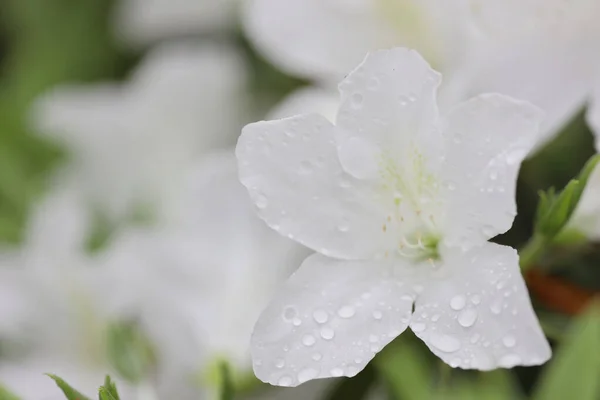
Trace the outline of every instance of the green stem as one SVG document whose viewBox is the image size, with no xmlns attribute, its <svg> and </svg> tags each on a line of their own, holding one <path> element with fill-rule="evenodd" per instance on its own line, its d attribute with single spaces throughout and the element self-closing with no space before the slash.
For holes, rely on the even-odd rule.
<svg viewBox="0 0 600 400">
<path fill-rule="evenodd" d="M 532 268 L 536 263 L 549 245 L 548 239 L 542 235 L 538 234 L 534 234 L 533 236 L 521 250 L 519 253 L 520 257 L 520 264 L 522 271 L 526 271 Z"/>
</svg>

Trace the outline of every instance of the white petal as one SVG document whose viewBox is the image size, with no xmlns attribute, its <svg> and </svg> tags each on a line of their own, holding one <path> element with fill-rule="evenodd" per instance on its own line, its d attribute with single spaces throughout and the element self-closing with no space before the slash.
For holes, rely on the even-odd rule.
<svg viewBox="0 0 600 400">
<path fill-rule="evenodd" d="M 521 162 L 533 146 L 538 136 L 538 130 L 542 115 L 541 111 L 533 105 L 496 94 L 486 94 L 474 98 L 458 106 L 448 115 L 444 135 L 446 154 L 441 173 L 443 178 L 442 193 L 448 203 L 444 229 L 448 242 L 465 247 L 484 241 L 508 230 L 512 224 L 516 212 L 515 193 L 516 181 Z"/>
<path fill-rule="evenodd" d="M 491 370 L 499 367 L 508 368 L 518 365 L 538 365 L 549 359 L 551 351 L 533 311 L 525 284 L 520 272 L 516 250 L 508 247 L 488 243 L 464 253 L 457 249 L 443 249 L 442 254 L 444 261 L 442 268 L 446 273 L 426 285 L 424 291 L 417 299 L 410 327 L 436 355 L 451 366 L 466 369 Z"/>
<path fill-rule="evenodd" d="M 255 46 L 272 61 L 283 69 L 299 76 L 336 82 L 357 65 L 367 52 L 374 49 L 391 47 L 397 43 L 396 36 L 392 26 L 379 14 L 374 2 L 360 0 L 351 2 L 312 0 L 288 0 L 284 2 L 277 0 L 251 0 L 248 4 L 243 14 L 246 33 Z"/>
<path fill-rule="evenodd" d="M 395 247 L 392 235 L 387 235 L 382 228 L 387 216 L 380 197 L 385 194 L 367 182 L 359 181 L 343 171 L 339 161 L 334 138 L 334 126 L 324 117 L 317 115 L 307 115 L 282 120 L 250 124 L 244 128 L 236 149 L 239 164 L 241 181 L 248 189 L 261 217 L 275 230 L 323 254 L 344 259 L 369 258 L 375 254 Z"/>
<path fill-rule="evenodd" d="M 437 155 L 435 151 L 440 139 L 434 125 L 438 117 L 436 98 L 437 89 L 441 81 L 441 76 L 415 51 L 402 48 L 372 52 L 339 86 L 342 97 L 342 103 L 337 119 L 340 158 L 345 169 L 353 175 L 360 178 L 371 177 L 378 173 L 381 155 L 385 154 L 397 160 L 412 159 L 410 155 L 417 148 L 428 156 Z M 357 162 L 357 150 L 367 153 L 362 157 L 368 164 Z M 352 165 L 344 161 L 352 160 Z"/>
<path fill-rule="evenodd" d="M 319 114 L 324 116 L 329 120 L 334 122 L 339 108 L 340 103 L 339 94 L 335 91 L 331 91 L 314 87 L 307 87 L 295 91 L 288 96 L 275 107 L 269 114 L 267 119 L 279 119 L 302 114 Z"/>
<path fill-rule="evenodd" d="M 392 263 L 347 261 L 339 261 L 316 254 L 307 259 L 282 289 L 263 313 L 257 323 L 252 338 L 252 353 L 255 373 L 260 380 L 281 386 L 295 386 L 312 379 L 340 376 L 354 376 L 386 345 L 406 329 L 411 314 L 414 295 L 412 286 L 403 283 L 411 278 L 401 276 L 411 271 L 394 271 Z"/>
</svg>

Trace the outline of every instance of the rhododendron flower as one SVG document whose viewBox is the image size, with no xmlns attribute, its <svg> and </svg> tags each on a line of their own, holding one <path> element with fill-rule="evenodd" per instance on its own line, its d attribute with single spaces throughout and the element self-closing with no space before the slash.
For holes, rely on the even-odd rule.
<svg viewBox="0 0 600 400">
<path fill-rule="evenodd" d="M 544 363 L 550 356 L 550 349 L 532 309 L 514 249 L 488 242 L 493 237 L 509 229 L 516 213 L 515 186 L 520 164 L 538 138 L 542 112 L 533 105 L 497 94 L 483 94 L 459 105 L 442 118 L 438 114 L 436 92 L 442 78 L 417 52 L 402 48 L 372 53 L 340 84 L 341 104 L 335 125 L 316 113 L 249 125 L 244 128 L 236 149 L 241 182 L 246 186 L 259 214 L 272 229 L 316 251 L 287 282 L 258 320 L 251 340 L 255 374 L 263 381 L 282 386 L 294 386 L 314 378 L 355 375 L 385 346 L 408 327 L 438 356 L 453 367 L 482 370 Z"/>
</svg>

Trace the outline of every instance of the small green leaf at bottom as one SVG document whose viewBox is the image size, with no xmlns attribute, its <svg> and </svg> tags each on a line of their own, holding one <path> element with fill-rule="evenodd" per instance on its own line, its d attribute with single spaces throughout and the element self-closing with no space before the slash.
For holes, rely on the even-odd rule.
<svg viewBox="0 0 600 400">
<path fill-rule="evenodd" d="M 45 374 L 55 381 L 57 385 L 62 391 L 68 400 L 91 400 L 90 398 L 84 395 L 72 387 L 61 378 L 55 375 L 51 374 Z"/>
</svg>

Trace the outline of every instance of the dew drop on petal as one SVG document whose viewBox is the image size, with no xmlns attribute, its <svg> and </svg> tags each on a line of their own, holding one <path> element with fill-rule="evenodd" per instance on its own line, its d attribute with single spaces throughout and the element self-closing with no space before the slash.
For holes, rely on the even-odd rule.
<svg viewBox="0 0 600 400">
<path fill-rule="evenodd" d="M 437 322 L 439 320 L 440 316 L 439 314 L 434 314 L 431 319 L 433 323 L 434 322 Z"/>
<path fill-rule="evenodd" d="M 490 307 L 491 312 L 496 315 L 500 314 L 502 310 L 502 301 L 499 299 L 498 299 L 494 301 Z"/>
<path fill-rule="evenodd" d="M 373 311 L 373 315 L 372 313 L 374 319 L 378 320 L 382 319 L 383 315 L 381 311 L 377 310 Z"/>
<path fill-rule="evenodd" d="M 478 316 L 477 310 L 473 309 L 466 309 L 461 312 L 458 317 L 458 321 L 461 326 L 466 327 L 471 327 L 475 322 Z"/>
<path fill-rule="evenodd" d="M 328 315 L 326 311 L 322 310 L 316 310 L 315 312 L 314 310 L 313 317 L 314 319 L 317 323 L 322 324 L 326 323 L 328 320 Z"/>
<path fill-rule="evenodd" d="M 335 377 L 339 377 L 343 376 L 344 372 L 341 368 L 333 368 L 330 372 L 331 376 Z"/>
<path fill-rule="evenodd" d="M 461 348 L 461 344 L 459 340 L 452 336 L 444 334 L 440 334 L 435 332 L 430 335 L 430 341 L 432 345 L 441 351 L 448 353 L 455 352 Z"/>
<path fill-rule="evenodd" d="M 363 100 L 363 96 L 362 94 L 357 92 L 352 95 L 351 98 L 352 105 L 356 108 L 360 108 L 362 106 Z"/>
<path fill-rule="evenodd" d="M 303 383 L 315 378 L 318 376 L 318 372 L 316 369 L 312 368 L 305 368 L 299 372 L 297 378 L 299 382 L 299 383 Z"/>
<path fill-rule="evenodd" d="M 297 327 L 298 325 L 299 327 L 302 323 L 302 320 L 300 318 L 296 317 L 292 319 L 292 324 Z"/>
<path fill-rule="evenodd" d="M 256 195 L 254 200 L 257 208 L 263 210 L 261 209 L 265 209 L 268 205 L 268 200 L 266 196 L 262 194 L 258 193 Z"/>
<path fill-rule="evenodd" d="M 288 306 L 284 308 L 283 313 L 283 319 L 288 322 L 292 322 L 297 316 L 297 311 L 295 307 L 291 306 Z"/>
<path fill-rule="evenodd" d="M 457 295 L 452 298 L 450 302 L 450 307 L 454 310 L 458 311 L 464 308 L 466 301 L 465 296 L 461 295 Z"/>
<path fill-rule="evenodd" d="M 371 343 L 375 343 L 379 341 L 379 339 L 377 335 L 370 334 L 372 335 L 369 336 L 369 340 Z"/>
<path fill-rule="evenodd" d="M 411 324 L 411 328 L 415 333 L 421 332 L 425 330 L 426 326 L 424 323 L 418 322 L 414 322 L 416 323 Z"/>
<path fill-rule="evenodd" d="M 311 346 L 315 344 L 316 340 L 314 336 L 310 334 L 307 334 L 303 336 L 302 341 L 303 345 L 308 346 L 306 347 Z"/>
<path fill-rule="evenodd" d="M 278 385 L 284 387 L 288 387 L 292 385 L 292 378 L 288 376 L 285 375 L 281 377 L 278 382 Z"/>
<path fill-rule="evenodd" d="M 480 337 L 481 337 L 479 333 L 475 333 L 471 336 L 470 341 L 473 345 L 474 344 L 479 341 Z"/>
<path fill-rule="evenodd" d="M 320 353 L 312 353 L 314 354 L 310 357 L 315 361 L 317 361 L 321 360 L 322 356 Z"/>
<path fill-rule="evenodd" d="M 275 363 L 276 368 L 280 369 L 284 367 L 285 365 L 285 361 L 282 359 L 277 359 Z"/>
<path fill-rule="evenodd" d="M 347 318 L 352 318 L 355 314 L 355 310 L 353 307 L 349 306 L 344 306 L 338 310 L 338 315 L 342 318 L 349 319 Z"/>
<path fill-rule="evenodd" d="M 505 368 L 509 368 L 513 367 L 521 362 L 521 358 L 518 355 L 514 354 L 508 354 L 503 356 L 502 356 L 499 361 L 499 365 Z"/>
<path fill-rule="evenodd" d="M 322 338 L 326 340 L 330 340 L 334 338 L 335 334 L 335 333 L 332 328 L 327 327 L 325 327 L 321 329 L 320 334 Z"/>
<path fill-rule="evenodd" d="M 502 341 L 505 347 L 510 348 L 514 347 L 516 344 L 516 340 L 514 336 L 510 335 L 505 335 L 507 336 L 503 337 Z"/>
<path fill-rule="evenodd" d="M 471 298 L 471 302 L 476 305 L 480 304 L 481 300 L 481 297 L 478 295 L 473 295 Z"/>
</svg>

